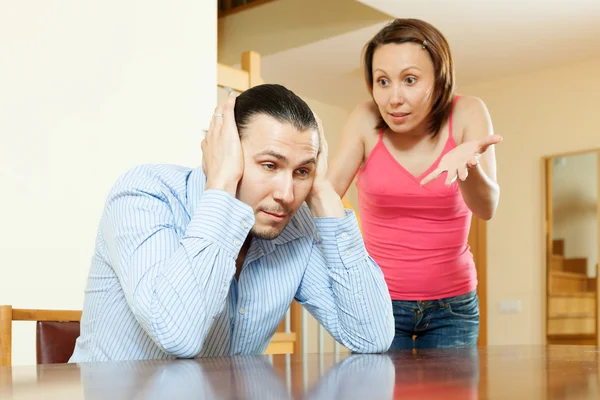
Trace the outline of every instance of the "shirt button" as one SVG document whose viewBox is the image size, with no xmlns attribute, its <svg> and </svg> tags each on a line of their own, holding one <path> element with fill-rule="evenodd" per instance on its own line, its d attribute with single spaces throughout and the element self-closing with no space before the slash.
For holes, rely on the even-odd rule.
<svg viewBox="0 0 600 400">
<path fill-rule="evenodd" d="M 241 244 L 241 242 L 237 239 L 234 240 L 234 245 L 236 246 L 240 246 Z"/>
<path fill-rule="evenodd" d="M 239 313 L 243 315 L 244 313 L 245 315 L 245 309 L 244 308 L 240 308 L 239 311 Z"/>
<path fill-rule="evenodd" d="M 344 240 L 348 238 L 348 234 L 345 232 L 344 231 L 341 235 L 342 239 L 344 239 Z"/>
<path fill-rule="evenodd" d="M 345 252 L 346 255 L 350 255 L 351 254 L 351 250 L 350 249 L 346 249 Z"/>
<path fill-rule="evenodd" d="M 248 226 L 247 222 L 243 221 L 241 224 L 242 228 L 247 229 L 248 227 Z"/>
</svg>

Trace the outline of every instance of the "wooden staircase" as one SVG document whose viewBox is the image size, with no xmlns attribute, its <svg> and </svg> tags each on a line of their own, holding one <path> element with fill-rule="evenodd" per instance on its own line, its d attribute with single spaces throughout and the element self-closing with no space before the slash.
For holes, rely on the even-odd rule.
<svg viewBox="0 0 600 400">
<path fill-rule="evenodd" d="M 597 278 L 588 278 L 587 273 L 587 258 L 564 258 L 564 239 L 553 240 L 552 252 L 548 274 L 547 319 L 547 344 L 597 344 Z"/>
</svg>

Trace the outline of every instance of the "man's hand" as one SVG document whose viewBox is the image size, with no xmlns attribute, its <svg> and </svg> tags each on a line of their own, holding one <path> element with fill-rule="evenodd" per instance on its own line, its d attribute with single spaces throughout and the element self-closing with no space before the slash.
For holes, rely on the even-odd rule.
<svg viewBox="0 0 600 400">
<path fill-rule="evenodd" d="M 341 198 L 335 191 L 329 180 L 327 179 L 328 149 L 327 143 L 325 138 L 323 126 L 321 121 L 315 113 L 315 119 L 317 120 L 319 135 L 319 153 L 317 159 L 317 166 L 315 172 L 315 177 L 312 188 L 307 197 L 306 201 L 314 217 L 345 217 L 345 212 Z"/>
<path fill-rule="evenodd" d="M 238 184 L 243 174 L 243 157 L 239 134 L 236 126 L 234 114 L 235 96 L 232 92 L 226 103 L 219 105 L 216 109 L 206 136 L 201 145 L 203 156 L 203 168 L 204 172 L 207 177 L 206 189 L 212 189 L 223 190 L 235 197 Z"/>
</svg>

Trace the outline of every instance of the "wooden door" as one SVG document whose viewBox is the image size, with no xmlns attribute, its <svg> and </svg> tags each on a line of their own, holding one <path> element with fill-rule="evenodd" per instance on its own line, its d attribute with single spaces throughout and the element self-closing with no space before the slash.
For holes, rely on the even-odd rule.
<svg viewBox="0 0 600 400">
<path fill-rule="evenodd" d="M 480 332 L 478 345 L 483 346 L 487 345 L 487 230 L 487 226 L 485 221 L 473 216 L 468 241 L 471 251 L 473 254 L 478 277 L 478 291 L 480 310 Z"/>
</svg>

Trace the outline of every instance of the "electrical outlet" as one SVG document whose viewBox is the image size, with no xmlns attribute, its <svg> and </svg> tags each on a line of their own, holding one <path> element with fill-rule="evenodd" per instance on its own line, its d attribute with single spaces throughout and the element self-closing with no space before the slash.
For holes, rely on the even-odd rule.
<svg viewBox="0 0 600 400">
<path fill-rule="evenodd" d="M 499 302 L 499 309 L 500 313 L 517 313 L 521 312 L 521 301 L 519 300 L 503 300 Z"/>
</svg>

